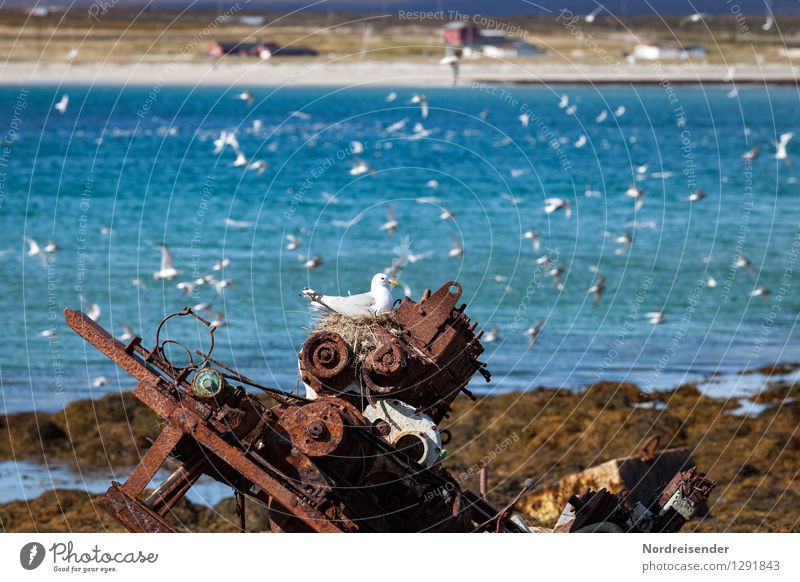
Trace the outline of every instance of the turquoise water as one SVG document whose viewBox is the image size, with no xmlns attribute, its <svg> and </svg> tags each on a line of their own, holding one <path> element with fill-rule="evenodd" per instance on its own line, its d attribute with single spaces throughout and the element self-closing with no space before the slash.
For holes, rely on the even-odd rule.
<svg viewBox="0 0 800 582">
<path fill-rule="evenodd" d="M 134 382 L 64 326 L 60 313 L 64 306 L 78 307 L 80 293 L 101 307 L 99 322 L 119 336 L 126 322 L 151 345 L 155 326 L 165 313 L 208 301 L 229 323 L 218 331 L 216 354 L 258 380 L 290 390 L 296 386 L 296 357 L 310 319 L 298 291 L 307 285 L 327 293 L 363 292 L 373 274 L 389 266 L 402 246 L 428 258 L 407 265 L 399 277 L 416 296 L 453 278 L 463 285 L 468 314 L 488 328 L 498 324 L 500 339 L 485 345 L 493 382 L 473 381 L 482 390 L 527 389 L 541 385 L 578 387 L 600 379 L 627 379 L 652 389 L 770 362 L 799 360 L 796 323 L 800 299 L 793 279 L 798 243 L 798 166 L 774 158 L 776 135 L 798 129 L 798 92 L 785 87 L 741 87 L 733 100 L 722 87 L 563 87 L 427 89 L 430 113 L 424 121 L 407 88 L 396 88 L 397 100 L 386 102 L 390 88 L 256 90 L 252 106 L 236 98 L 239 90 L 218 88 L 10 87 L 0 88 L 0 129 L 7 140 L 0 163 L 0 298 L 5 326 L 0 354 L 3 406 L 7 409 L 57 409 L 67 401 L 132 386 Z M 236 283 L 217 292 L 206 284 L 184 299 L 175 284 L 207 273 L 223 256 L 231 261 L 223 275 Z M 215 156 L 213 142 L 223 130 L 235 130 L 243 153 L 270 165 L 264 173 L 231 166 L 235 156 L 230 148 Z M 172 281 L 154 281 L 163 241 L 171 247 L 180 276 Z M 60 245 L 48 268 L 40 256 L 27 257 L 23 235 Z M 534 258 L 547 253 L 565 264 L 560 292 Z M 544 197 L 569 198 L 573 216 L 543 213 Z M 593 307 L 591 266 L 597 266 L 607 279 L 603 301 Z M 537 345 L 530 351 L 523 331 L 541 317 L 546 320 Z M 387 219 L 387 202 L 395 209 L 400 228 L 392 238 L 379 228 Z M 624 192 L 633 181 L 646 192 L 640 211 Z M 530 228 L 541 232 L 541 249 L 536 254 L 521 234 Z M 605 233 L 635 233 L 628 252 Z M 297 255 L 322 256 L 324 264 L 310 273 Z M 731 266 L 740 251 L 751 260 L 753 275 Z M 375 173 L 350 175 L 354 156 L 369 164 Z M 454 234 L 464 241 L 464 257 L 448 257 Z M 597 114 L 623 105 L 627 112 L 598 123 Z M 557 105 L 563 92 L 578 109 L 571 116 Z M 684 200 L 694 188 L 704 188 L 707 198 L 693 204 Z M 651 325 L 643 314 L 664 310 L 665 324 Z M 286 251 L 287 233 L 301 236 L 301 248 Z M 750 165 L 741 155 L 757 144 L 762 154 Z M 65 114 L 52 109 L 64 92 L 71 98 Z M 748 296 L 759 285 L 772 290 L 768 298 Z M 655 229 L 624 226 L 632 220 L 655 223 Z M 438 220 L 444 206 L 455 213 L 454 221 Z M 604 197 L 585 197 L 586 181 Z M 390 134 L 386 128 L 406 118 L 408 124 Z M 526 129 L 517 117 L 528 110 L 532 116 Z M 719 285 L 710 289 L 701 282 L 710 274 Z M 90 386 L 99 375 L 108 378 L 105 386 Z M 353 140 L 362 143 L 363 153 L 353 154 Z M 355 218 L 361 219 L 348 228 L 335 225 Z M 58 335 L 39 335 L 52 324 Z M 800 146 L 789 142 L 789 160 Z M 147 289 L 130 283 L 138 276 Z M 422 120 L 425 133 L 413 129 Z"/>
</svg>

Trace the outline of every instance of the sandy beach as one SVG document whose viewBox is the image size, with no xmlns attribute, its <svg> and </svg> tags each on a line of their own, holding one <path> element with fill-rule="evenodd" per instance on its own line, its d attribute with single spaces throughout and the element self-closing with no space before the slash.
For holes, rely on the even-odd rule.
<svg viewBox="0 0 800 582">
<path fill-rule="evenodd" d="M 254 61 L 231 60 L 220 62 L 142 61 L 137 63 L 105 62 L 56 63 L 52 62 L 7 62 L 0 67 L 0 84 L 11 85 L 50 84 L 167 86 L 172 85 L 201 86 L 205 85 L 268 86 L 445 86 L 452 85 L 452 75 L 449 67 L 434 62 L 417 60 L 331 60 L 311 59 Z M 503 84 L 663 84 L 722 83 L 729 65 L 709 63 L 646 63 L 609 66 L 593 63 L 564 64 L 523 59 L 509 62 L 466 62 L 461 67 L 460 84 L 469 86 L 478 83 Z M 763 65 L 744 64 L 736 65 L 736 82 L 740 84 L 795 83 L 798 75 L 796 67 L 783 63 L 768 63 Z"/>
</svg>

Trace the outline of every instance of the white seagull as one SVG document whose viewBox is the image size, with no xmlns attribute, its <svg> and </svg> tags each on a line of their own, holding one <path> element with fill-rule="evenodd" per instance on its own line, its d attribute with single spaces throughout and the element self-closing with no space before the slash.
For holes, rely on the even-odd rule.
<svg viewBox="0 0 800 582">
<path fill-rule="evenodd" d="M 538 252 L 540 249 L 540 233 L 534 230 L 530 229 L 522 233 L 522 238 L 530 240 L 532 244 L 532 248 L 534 252 Z"/>
<path fill-rule="evenodd" d="M 786 148 L 788 144 L 793 137 L 793 132 L 788 132 L 780 135 L 779 141 L 775 143 L 776 149 L 775 158 L 781 160 L 788 160 L 788 154 Z"/>
<path fill-rule="evenodd" d="M 534 346 L 537 342 L 539 336 L 544 323 L 544 319 L 540 319 L 530 327 L 523 334 L 529 338 L 529 343 L 528 347 L 529 349 Z"/>
<path fill-rule="evenodd" d="M 286 240 L 289 241 L 285 248 L 287 251 L 291 251 L 295 250 L 300 247 L 302 243 L 300 238 L 298 236 L 291 234 L 286 234 Z"/>
<path fill-rule="evenodd" d="M 101 308 L 96 304 L 91 303 L 84 295 L 78 295 L 85 313 L 89 319 L 93 321 L 97 321 L 101 314 Z"/>
<path fill-rule="evenodd" d="M 449 250 L 447 256 L 450 257 L 464 257 L 464 249 L 460 239 L 457 234 L 453 234 L 453 249 Z"/>
<path fill-rule="evenodd" d="M 174 261 L 173 256 L 167 245 L 165 244 L 159 247 L 162 253 L 161 260 L 161 266 L 160 270 L 153 273 L 153 278 L 157 280 L 161 279 L 170 280 L 174 279 L 180 272 L 174 267 Z"/>
<path fill-rule="evenodd" d="M 545 207 L 544 209 L 547 214 L 550 214 L 556 211 L 563 209 L 566 217 L 568 220 L 571 216 L 571 205 L 568 200 L 556 197 L 551 198 L 546 198 L 544 202 L 545 202 Z"/>
<path fill-rule="evenodd" d="M 399 224 L 396 218 L 396 214 L 394 208 L 391 204 L 387 204 L 387 220 L 380 228 L 381 231 L 387 231 L 389 236 L 393 236 L 396 232 Z"/>
<path fill-rule="evenodd" d="M 626 190 L 625 195 L 632 198 L 636 201 L 635 204 L 635 208 L 637 211 L 641 209 L 644 201 L 644 195 L 645 193 L 643 189 L 639 188 L 633 184 Z"/>
<path fill-rule="evenodd" d="M 427 119 L 429 111 L 429 106 L 427 98 L 424 94 L 415 94 L 412 98 L 410 102 L 415 104 L 419 104 L 421 108 L 421 115 L 423 119 Z"/>
<path fill-rule="evenodd" d="M 372 277 L 370 292 L 346 296 L 330 296 L 319 293 L 309 288 L 302 289 L 301 296 L 310 301 L 311 307 L 317 310 L 330 313 L 337 313 L 348 316 L 371 315 L 392 311 L 392 300 L 391 285 L 398 285 L 397 281 L 390 279 L 385 273 L 378 273 Z"/>
<path fill-rule="evenodd" d="M 69 95 L 63 94 L 59 102 L 55 104 L 54 109 L 61 114 L 65 113 L 67 109 L 69 102 Z"/>
</svg>

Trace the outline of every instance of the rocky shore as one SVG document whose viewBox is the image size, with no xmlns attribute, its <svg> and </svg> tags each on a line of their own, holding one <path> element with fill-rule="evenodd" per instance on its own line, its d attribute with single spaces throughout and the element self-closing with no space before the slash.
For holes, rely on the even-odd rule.
<svg viewBox="0 0 800 582">
<path fill-rule="evenodd" d="M 500 506 L 512 498 L 530 477 L 542 488 L 567 475 L 614 458 L 628 456 L 651 435 L 660 434 L 662 447 L 689 447 L 697 465 L 719 484 L 710 501 L 711 512 L 706 518 L 689 523 L 685 531 L 800 532 L 800 416 L 799 387 L 790 381 L 774 380 L 748 402 L 708 397 L 690 384 L 673 390 L 646 394 L 633 384 L 601 382 L 580 392 L 546 388 L 484 397 L 475 402 L 459 397 L 447 426 L 453 436 L 444 465 L 459 479 L 463 487 L 477 489 L 479 468 L 487 466 L 491 501 Z M 138 460 L 161 429 L 161 421 L 128 392 L 73 403 L 55 414 L 20 413 L 0 417 L 0 462 L 14 460 L 69 467 L 77 473 L 120 477 Z M 121 531 L 121 527 L 95 505 L 96 497 L 83 491 L 52 490 L 30 501 L 14 501 L 0 505 L 0 529 L 8 532 Z M 203 532 L 238 531 L 232 497 L 209 508 L 183 500 L 171 518 L 185 530 Z M 252 503 L 248 505 L 248 529 L 259 532 L 268 529 L 265 510 Z M 554 525 L 538 518 L 524 497 L 518 507 L 533 525 L 549 528 Z"/>
</svg>

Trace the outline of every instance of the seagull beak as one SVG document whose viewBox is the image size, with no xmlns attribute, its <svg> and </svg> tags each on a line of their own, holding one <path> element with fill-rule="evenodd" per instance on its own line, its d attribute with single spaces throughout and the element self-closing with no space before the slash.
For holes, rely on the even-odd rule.
<svg viewBox="0 0 800 582">
<path fill-rule="evenodd" d="M 395 280 L 389 278 L 388 283 L 394 286 L 399 286 L 399 282 Z"/>
</svg>

